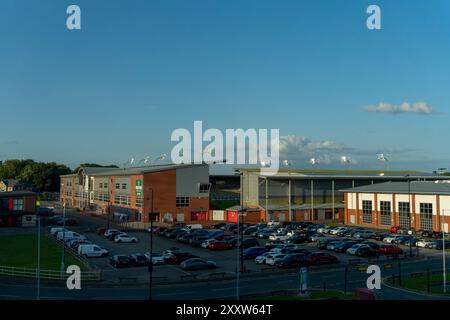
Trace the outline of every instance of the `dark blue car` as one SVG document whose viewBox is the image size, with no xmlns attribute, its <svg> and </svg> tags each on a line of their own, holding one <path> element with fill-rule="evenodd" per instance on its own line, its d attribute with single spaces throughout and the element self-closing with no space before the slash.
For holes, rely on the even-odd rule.
<svg viewBox="0 0 450 320">
<path fill-rule="evenodd" d="M 243 259 L 253 259 L 269 251 L 267 248 L 263 247 L 252 247 L 245 250 L 244 249 L 243 255 Z"/>
</svg>

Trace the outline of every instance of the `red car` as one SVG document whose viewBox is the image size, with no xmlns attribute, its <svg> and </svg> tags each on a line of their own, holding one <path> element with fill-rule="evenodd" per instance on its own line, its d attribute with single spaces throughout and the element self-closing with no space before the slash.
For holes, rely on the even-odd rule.
<svg viewBox="0 0 450 320">
<path fill-rule="evenodd" d="M 167 258 L 166 262 L 173 264 L 180 264 L 184 261 L 193 258 L 198 258 L 200 257 L 189 253 L 183 252 L 178 252 L 176 253 L 175 253 L 168 258 Z"/>
<path fill-rule="evenodd" d="M 393 226 L 390 228 L 390 232 L 393 233 L 397 233 L 400 228 L 400 226 Z"/>
<path fill-rule="evenodd" d="M 97 235 L 101 235 L 103 236 L 108 228 L 98 228 L 96 231 Z"/>
<path fill-rule="evenodd" d="M 397 246 L 393 245 L 381 245 L 379 249 L 379 253 L 384 254 L 399 254 L 403 253 L 403 250 Z"/>
<path fill-rule="evenodd" d="M 328 253 L 324 252 L 314 252 L 309 255 L 307 259 L 309 263 L 309 264 L 313 265 L 324 264 L 333 263 L 337 263 L 339 262 L 337 257 Z"/>
<path fill-rule="evenodd" d="M 216 241 L 218 242 L 213 242 L 209 244 L 207 248 L 211 250 L 224 250 L 231 249 L 231 245 L 224 241 Z"/>
</svg>

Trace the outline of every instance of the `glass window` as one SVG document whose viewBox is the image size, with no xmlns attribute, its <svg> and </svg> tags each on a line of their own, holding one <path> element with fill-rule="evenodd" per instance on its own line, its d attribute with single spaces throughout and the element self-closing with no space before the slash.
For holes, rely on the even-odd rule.
<svg viewBox="0 0 450 320">
<path fill-rule="evenodd" d="M 391 225 L 391 202 L 389 201 L 380 201 L 380 224 L 385 225 Z"/>
<path fill-rule="evenodd" d="M 122 189 L 125 190 L 126 190 L 127 186 L 127 184 L 126 183 L 122 183 Z"/>
<path fill-rule="evenodd" d="M 120 189 L 120 184 L 118 183 L 115 184 L 115 189 Z"/>
<path fill-rule="evenodd" d="M 362 200 L 363 218 L 363 222 L 366 223 L 372 223 L 372 201 L 370 200 Z"/>
<path fill-rule="evenodd" d="M 433 208 L 432 203 L 420 203 L 420 225 L 422 230 L 433 230 L 433 218 L 432 220 Z"/>
<path fill-rule="evenodd" d="M 410 228 L 410 206 L 409 202 L 398 202 L 399 222 L 400 227 L 408 229 Z"/>
<path fill-rule="evenodd" d="M 189 207 L 190 203 L 189 205 L 189 197 L 176 197 L 176 207 Z"/>
<path fill-rule="evenodd" d="M 22 211 L 23 209 L 23 199 L 13 199 L 13 210 L 18 211 Z"/>
</svg>

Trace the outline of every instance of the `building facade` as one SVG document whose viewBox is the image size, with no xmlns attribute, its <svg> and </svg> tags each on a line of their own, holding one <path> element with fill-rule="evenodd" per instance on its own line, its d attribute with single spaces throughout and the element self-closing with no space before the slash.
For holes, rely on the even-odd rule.
<svg viewBox="0 0 450 320">
<path fill-rule="evenodd" d="M 389 181 L 405 181 L 409 180 L 422 181 L 432 181 L 446 179 L 443 176 L 413 171 L 388 171 L 312 170 L 280 169 L 276 175 L 265 175 L 258 169 L 240 169 L 243 201 L 244 208 L 251 209 L 258 208 L 262 211 L 257 215 L 266 221 L 324 221 L 331 220 L 344 222 L 345 218 L 344 213 L 344 193 L 341 189 L 350 188 L 357 188 L 361 186 L 372 185 Z M 229 211 L 235 211 L 231 207 Z"/>
<path fill-rule="evenodd" d="M 197 165 L 163 165 L 129 168 L 105 168 L 83 167 L 75 174 L 61 176 L 60 201 L 68 206 L 76 207 L 85 210 L 95 211 L 101 214 L 109 214 L 113 219 L 148 222 L 152 211 L 155 220 L 163 222 L 184 222 L 204 220 L 208 220 L 210 186 L 209 179 L 209 167 L 206 163 Z"/>
<path fill-rule="evenodd" d="M 450 222 L 450 183 L 446 182 L 433 182 L 414 181 L 410 182 L 390 182 L 344 190 L 345 198 L 345 223 L 351 225 L 355 225 L 372 228 L 388 229 L 392 226 L 399 226 L 405 229 L 436 231 L 443 231 L 448 232 L 448 225 Z"/>
<path fill-rule="evenodd" d="M 0 192 L 0 227 L 20 227 L 35 226 L 36 222 L 36 201 L 37 197 L 35 193 L 27 191 L 14 191 L 10 192 Z"/>
</svg>

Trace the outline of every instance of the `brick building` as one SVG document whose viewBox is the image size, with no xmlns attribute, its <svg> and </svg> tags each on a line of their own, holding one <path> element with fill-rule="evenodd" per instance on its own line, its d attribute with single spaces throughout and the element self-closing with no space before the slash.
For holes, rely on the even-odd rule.
<svg viewBox="0 0 450 320">
<path fill-rule="evenodd" d="M 207 220 L 209 209 L 209 166 L 205 164 L 192 165 L 159 165 L 142 167 L 122 168 L 111 168 L 81 167 L 77 173 L 61 176 L 60 202 L 66 205 L 103 214 L 109 214 L 114 218 L 123 220 L 149 222 L 149 212 L 155 212 L 155 221 L 178 222 L 185 222 Z"/>
<path fill-rule="evenodd" d="M 243 200 L 243 207 L 249 210 L 246 215 L 246 219 L 250 221 L 325 221 L 330 220 L 344 222 L 344 192 L 340 189 L 349 188 L 355 188 L 374 185 L 390 181 L 432 181 L 445 179 L 445 176 L 414 171 L 385 171 L 363 170 L 313 170 L 291 169 L 280 169 L 276 175 L 266 175 L 257 168 L 245 168 L 237 170 L 241 177 Z M 232 207 L 227 209 L 224 215 L 229 222 L 235 220 L 236 209 Z"/>
<path fill-rule="evenodd" d="M 399 226 L 406 229 L 442 231 L 448 232 L 448 225 L 450 222 L 450 183 L 442 181 L 431 182 L 417 181 L 410 182 L 389 182 L 342 190 L 344 192 L 345 204 L 345 223 L 351 225 L 357 225 L 366 227 L 387 229 L 393 226 Z"/>
<path fill-rule="evenodd" d="M 36 223 L 36 201 L 37 197 L 35 193 L 27 191 L 14 191 L 10 192 L 0 192 L 0 227 L 19 227 L 34 226 Z"/>
</svg>

